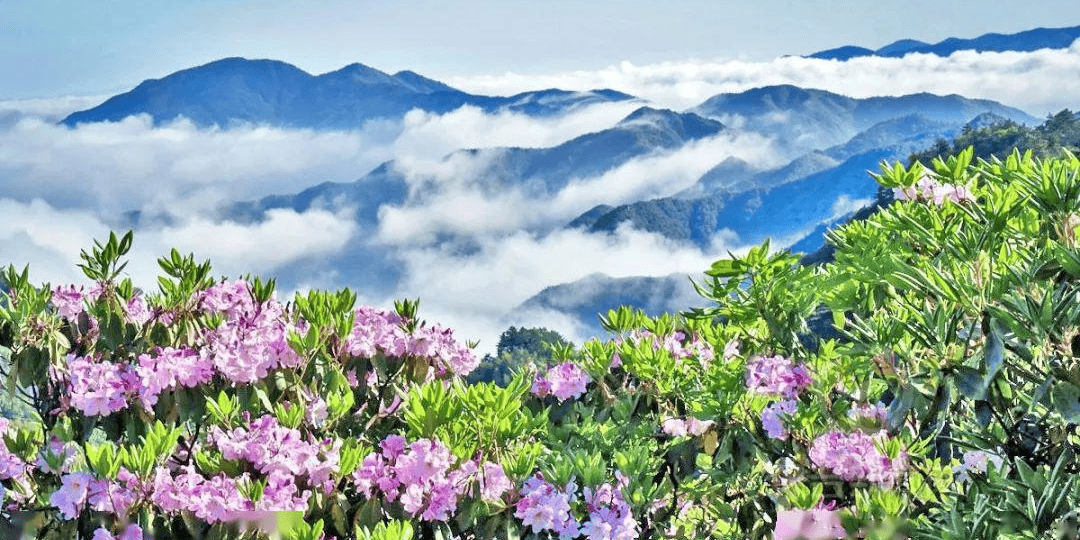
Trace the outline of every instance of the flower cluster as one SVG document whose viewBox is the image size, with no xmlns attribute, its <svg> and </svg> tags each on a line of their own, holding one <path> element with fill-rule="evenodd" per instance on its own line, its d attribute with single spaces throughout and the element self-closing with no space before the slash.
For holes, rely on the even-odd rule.
<svg viewBox="0 0 1080 540">
<path fill-rule="evenodd" d="M 465 376 L 475 370 L 479 363 L 472 350 L 455 341 L 452 330 L 437 325 L 420 327 L 410 334 L 404 330 L 402 317 L 396 313 L 367 306 L 356 308 L 353 329 L 345 341 L 345 352 L 354 357 L 369 358 L 379 355 L 389 358 L 400 359 L 409 356 L 427 358 L 438 371 L 432 375 L 443 375 L 448 370 L 460 376 Z"/>
<path fill-rule="evenodd" d="M 49 503 L 58 509 L 63 517 L 68 520 L 75 519 L 87 504 L 93 510 L 122 516 L 126 516 L 128 509 L 136 502 L 137 495 L 129 486 L 137 481 L 134 475 L 122 468 L 117 481 L 96 478 L 89 473 L 79 472 L 64 474 L 61 479 L 61 487 L 50 496 Z"/>
<path fill-rule="evenodd" d="M 855 404 L 848 412 L 849 417 L 860 422 L 864 420 L 883 427 L 887 422 L 888 414 L 888 410 L 881 402 L 874 404 Z"/>
<path fill-rule="evenodd" d="M 577 486 L 572 480 L 562 490 L 548 482 L 539 473 L 525 481 L 520 492 L 521 496 L 515 506 L 515 517 L 522 520 L 523 526 L 531 528 L 534 533 L 549 531 L 559 534 L 561 538 L 574 538 L 582 534 L 590 540 L 633 540 L 639 537 L 638 524 L 622 492 L 628 483 L 627 477 L 617 473 L 617 484 L 605 483 L 594 490 L 588 487 L 583 490 L 583 499 L 586 518 L 580 521 L 575 516 L 573 507 L 578 504 Z"/>
<path fill-rule="evenodd" d="M 532 393 L 541 398 L 553 395 L 561 402 L 570 399 L 575 399 L 586 393 L 586 385 L 591 381 L 589 375 L 574 363 L 566 362 L 550 368 L 545 375 L 536 377 L 531 389 Z"/>
<path fill-rule="evenodd" d="M 333 475 L 338 471 L 341 441 L 326 440 L 322 441 L 305 440 L 300 431 L 281 426 L 274 416 L 265 415 L 260 418 L 249 422 L 244 426 L 228 431 L 215 427 L 211 429 L 211 437 L 225 459 L 233 460 L 242 459 L 248 461 L 260 472 L 274 479 L 282 489 L 286 489 L 285 482 L 293 483 L 297 477 L 306 477 L 309 485 L 321 488 L 324 493 L 330 493 L 334 487 Z M 301 496 L 306 500 L 307 494 Z"/>
<path fill-rule="evenodd" d="M 84 310 L 85 295 L 80 288 L 76 288 L 74 284 L 65 286 L 57 286 L 52 289 L 51 303 L 61 317 L 69 321 L 75 321 Z"/>
<path fill-rule="evenodd" d="M 650 343 L 655 351 L 664 350 L 668 352 L 677 360 L 686 360 L 692 358 L 696 358 L 703 363 L 708 363 L 716 357 L 712 346 L 697 336 L 688 337 L 685 333 L 677 331 L 667 336 L 661 336 L 646 330 L 635 330 L 625 339 L 636 346 L 642 343 Z"/>
<path fill-rule="evenodd" d="M 535 534 L 545 531 L 552 531 L 567 538 L 572 538 L 580 535 L 580 525 L 571 512 L 570 504 L 577 487 L 572 482 L 561 490 L 544 480 L 542 476 L 537 474 L 526 481 L 520 491 L 521 496 L 515 507 L 515 517 L 522 520 L 523 526 L 530 527 Z"/>
<path fill-rule="evenodd" d="M 966 185 L 942 184 L 925 175 L 918 183 L 912 186 L 893 188 L 894 199 L 902 201 L 930 201 L 939 206 L 948 201 L 958 204 L 966 202 L 975 202 L 975 198 Z"/>
<path fill-rule="evenodd" d="M 231 478 L 223 473 L 208 479 L 197 472 L 194 465 L 182 466 L 180 473 L 174 477 L 166 468 L 158 468 L 152 481 L 150 500 L 163 512 L 174 513 L 185 511 L 191 512 L 197 517 L 210 524 L 233 520 L 238 513 L 253 510 L 253 503 L 242 495 L 238 487 L 238 481 L 248 479 L 248 475 L 244 474 L 237 478 Z M 264 498 L 272 495 L 264 492 Z M 267 490 L 272 487 L 268 483 Z"/>
<path fill-rule="evenodd" d="M 587 487 L 584 490 L 584 497 L 590 517 L 581 527 L 581 532 L 590 540 L 633 540 L 639 537 L 638 523 L 631 512 L 631 508 L 626 501 L 622 491 L 628 484 L 628 479 L 621 474 L 617 473 L 617 483 L 614 487 L 609 483 L 605 483 L 594 491 Z"/>
<path fill-rule="evenodd" d="M 662 431 L 667 434 L 675 437 L 691 435 L 695 436 L 704 434 L 715 423 L 711 420 L 705 421 L 700 420 L 694 417 L 689 417 L 685 419 L 671 418 L 664 420 L 661 424 Z"/>
<path fill-rule="evenodd" d="M 809 457 L 814 464 L 835 474 L 845 481 L 854 481 L 863 480 L 879 484 L 885 487 L 892 487 L 905 470 L 907 465 L 906 453 L 902 452 L 896 459 L 891 459 L 878 450 L 875 443 L 875 438 L 860 431 L 845 433 L 838 431 L 831 431 L 817 437 L 809 451 Z M 884 432 L 879 432 L 878 437 L 886 436 Z"/>
<path fill-rule="evenodd" d="M 437 371 L 435 375 L 442 376 L 448 371 L 460 376 L 466 376 L 477 368 L 480 362 L 471 349 L 460 344 L 455 340 L 451 329 L 438 326 L 419 327 L 413 334 L 409 346 L 409 354 L 430 359 Z"/>
<path fill-rule="evenodd" d="M 0 480 L 7 479 L 21 479 L 26 477 L 30 470 L 30 466 L 21 458 L 9 450 L 3 440 L 4 435 L 10 427 L 10 421 L 5 418 L 0 418 Z"/>
<path fill-rule="evenodd" d="M 953 467 L 953 471 L 956 480 L 962 483 L 970 482 L 972 473 L 985 474 L 990 463 L 994 464 L 995 469 L 1001 470 L 1004 460 L 1000 455 L 980 450 L 964 452 L 962 463 Z"/>
<path fill-rule="evenodd" d="M 840 511 L 820 506 L 809 510 L 796 509 L 778 510 L 773 540 L 832 540 L 849 538 L 840 520 Z"/>
<path fill-rule="evenodd" d="M 75 323 L 81 314 L 85 313 L 85 301 L 97 302 L 105 291 L 100 283 L 93 287 L 88 294 L 83 292 L 82 288 L 71 284 L 63 286 L 57 286 L 52 289 L 51 304 L 62 318 Z M 146 304 L 140 292 L 136 292 L 125 306 L 125 320 L 130 323 L 138 325 L 143 325 L 153 318 L 153 313 Z M 91 326 L 96 325 L 96 321 L 91 319 Z"/>
<path fill-rule="evenodd" d="M 785 440 L 789 437 L 789 433 L 782 421 L 781 415 L 790 415 L 795 413 L 797 409 L 797 402 L 794 400 L 783 400 L 769 405 L 762 411 L 761 418 L 762 425 L 769 437 L 774 439 Z"/>
<path fill-rule="evenodd" d="M 201 353 L 228 379 L 237 383 L 252 383 L 264 378 L 272 369 L 297 367 L 305 361 L 287 343 L 287 335 L 294 326 L 286 318 L 283 305 L 273 300 L 257 304 L 247 283 L 241 280 L 232 283 L 224 282 L 207 289 L 200 297 L 200 305 L 205 311 L 222 314 L 226 318 L 218 328 L 209 331 L 205 337 L 207 342 Z"/>
<path fill-rule="evenodd" d="M 488 462 L 465 461 L 455 468 L 455 459 L 446 446 L 437 440 L 421 439 L 408 445 L 404 437 L 392 435 L 380 442 L 380 451 L 369 454 L 352 476 L 359 492 L 369 499 L 382 495 L 387 502 L 399 502 L 407 514 L 428 521 L 448 521 L 456 511 L 458 498 L 472 495 L 474 484 L 479 484 L 481 499 L 492 502 L 500 500 L 512 487 L 500 465 Z"/>
<path fill-rule="evenodd" d="M 73 354 L 68 354 L 68 379 L 71 405 L 87 416 L 107 415 L 121 410 L 127 407 L 127 398 L 139 390 L 140 386 L 139 376 L 130 364 L 122 363 L 114 363 L 107 361 L 96 361 L 90 358 L 78 357 Z"/>
<path fill-rule="evenodd" d="M 151 410 L 161 392 L 181 388 L 192 388 L 206 383 L 212 380 L 214 374 L 213 363 L 194 350 L 186 347 L 177 348 L 167 347 L 158 351 L 156 355 L 144 354 L 138 357 L 139 364 L 136 369 L 141 385 L 138 391 L 141 403 L 147 410 Z"/>
<path fill-rule="evenodd" d="M 804 364 L 794 365 L 790 359 L 780 356 L 756 357 L 749 360 L 747 364 L 747 385 L 750 391 L 766 395 L 781 396 L 788 399 L 796 397 L 800 392 L 811 384 L 812 380 Z"/>
</svg>

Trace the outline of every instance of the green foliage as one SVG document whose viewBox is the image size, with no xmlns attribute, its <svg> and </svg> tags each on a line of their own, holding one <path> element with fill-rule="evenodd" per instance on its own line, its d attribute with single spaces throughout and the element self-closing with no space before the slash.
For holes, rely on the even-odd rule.
<svg viewBox="0 0 1080 540">
<path fill-rule="evenodd" d="M 944 158 L 957 154 L 970 147 L 973 151 L 976 158 L 989 160 L 992 156 L 1003 160 L 1017 148 L 1022 152 L 1031 150 L 1036 157 L 1059 157 L 1063 148 L 1075 152 L 1080 146 L 1080 121 L 1074 113 L 1066 109 L 1048 117 L 1042 125 L 1031 128 L 1021 125 L 1009 120 L 1005 120 L 986 127 L 974 129 L 968 126 L 952 141 L 939 140 L 932 148 L 912 155 L 909 159 L 910 163 L 920 162 L 927 165 L 937 158 Z"/>
</svg>

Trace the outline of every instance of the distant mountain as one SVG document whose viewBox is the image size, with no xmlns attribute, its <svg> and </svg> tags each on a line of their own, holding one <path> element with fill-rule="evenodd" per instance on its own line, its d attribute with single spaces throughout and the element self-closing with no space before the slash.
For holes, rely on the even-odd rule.
<svg viewBox="0 0 1080 540">
<path fill-rule="evenodd" d="M 718 134 L 725 128 L 722 123 L 692 114 L 642 107 L 631 113 L 612 128 L 584 135 L 551 148 L 501 148 L 462 150 L 445 157 L 446 162 L 462 157 L 480 157 L 481 169 L 472 172 L 471 179 L 478 187 L 493 190 L 508 186 L 516 186 L 535 196 L 553 195 L 575 178 L 585 178 L 601 174 L 634 158 L 672 150 L 689 142 Z M 385 204 L 400 204 L 405 202 L 408 192 L 405 173 L 396 162 L 386 162 L 353 183 L 324 183 L 292 195 L 276 195 L 254 202 L 236 204 L 225 210 L 222 217 L 246 220 L 258 219 L 264 212 L 276 208 L 289 208 L 301 212 L 313 207 L 354 208 L 358 223 L 375 226 L 379 207 Z M 438 197 L 434 190 L 430 196 Z"/>
<path fill-rule="evenodd" d="M 1020 110 L 989 100 L 970 99 L 957 95 L 941 96 L 925 93 L 891 97 L 853 98 L 821 90 L 806 89 L 791 85 L 777 85 L 757 88 L 738 93 L 717 94 L 690 110 L 698 114 L 724 121 L 734 118 L 742 119 L 744 128 L 775 137 L 778 144 L 796 155 L 842 143 L 872 126 L 888 120 L 918 114 L 934 121 L 962 124 L 978 114 L 990 112 L 1009 118 L 1020 123 L 1036 123 L 1036 119 Z"/>
<path fill-rule="evenodd" d="M 251 123 L 287 127 L 326 129 L 352 129 L 373 118 L 398 118 L 414 108 L 442 114 L 467 104 L 489 111 L 507 110 L 542 116 L 561 113 L 571 108 L 594 103 L 632 100 L 633 96 L 610 90 L 575 92 L 550 89 L 504 97 L 471 95 L 410 71 L 402 71 L 392 75 L 358 63 L 316 77 L 288 63 L 272 60 L 251 60 L 240 58 L 227 58 L 143 82 L 130 91 L 113 97 L 96 107 L 73 113 L 61 121 L 64 125 L 119 120 L 132 115 L 147 114 L 158 124 L 184 117 L 201 126 L 227 126 L 238 123 Z"/>
<path fill-rule="evenodd" d="M 738 186 L 752 186 L 744 189 L 716 189 L 716 181 L 707 173 L 699 182 L 715 186 L 711 192 L 700 186 L 698 197 L 673 196 L 615 206 L 606 212 L 591 210 L 589 215 L 577 218 L 572 224 L 593 232 L 614 232 L 623 222 L 630 222 L 634 228 L 661 234 L 665 237 L 707 247 L 724 231 L 736 234 L 740 243 L 756 243 L 769 237 L 775 240 L 796 237 L 808 230 L 835 219 L 855 209 L 844 207 L 873 197 L 877 186 L 868 178 L 867 171 L 877 171 L 880 161 L 902 159 L 944 137 L 953 137 L 963 125 L 933 121 L 919 114 L 884 121 L 871 127 L 842 144 L 808 153 L 779 168 L 740 178 Z"/>
<path fill-rule="evenodd" d="M 694 290 L 687 275 L 679 274 L 657 277 L 632 277 L 616 278 L 603 274 L 593 274 L 573 282 L 549 286 L 519 305 L 514 311 L 519 313 L 540 310 L 549 310 L 571 315 L 593 335 L 601 335 L 603 331 L 599 323 L 598 314 L 605 314 L 610 310 L 626 305 L 643 309 L 647 314 L 654 316 L 664 313 L 675 313 L 705 302 Z"/>
<path fill-rule="evenodd" d="M 1073 42 L 1080 37 L 1080 26 L 1063 28 L 1039 28 L 1011 34 L 990 33 L 971 39 L 949 38 L 935 44 L 930 44 L 916 40 L 906 39 L 895 42 L 875 50 L 853 46 L 846 46 L 822 51 L 809 55 L 810 58 L 848 60 L 852 58 L 869 56 L 890 57 L 900 57 L 913 53 L 933 54 L 939 56 L 948 56 L 955 52 L 968 50 L 980 52 L 987 51 L 1001 52 L 1006 51 L 1015 51 L 1024 52 L 1042 49 L 1064 49 L 1070 47 Z"/>
</svg>

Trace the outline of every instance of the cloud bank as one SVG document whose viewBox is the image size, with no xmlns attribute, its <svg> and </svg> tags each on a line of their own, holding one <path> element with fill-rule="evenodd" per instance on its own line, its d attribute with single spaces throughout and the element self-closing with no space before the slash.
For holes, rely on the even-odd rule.
<svg viewBox="0 0 1080 540">
<path fill-rule="evenodd" d="M 647 99 L 666 107 L 679 108 L 691 107 L 718 93 L 737 92 L 766 85 L 787 84 L 827 90 L 853 97 L 864 97 L 918 93 L 959 94 L 971 98 L 987 98 L 1020 108 L 1037 117 L 1066 108 L 1078 109 L 1078 95 L 1050 81 L 1080 81 L 1080 40 L 1067 49 L 1046 49 L 1033 52 L 987 52 L 961 51 L 946 57 L 917 53 L 901 58 L 861 57 L 844 62 L 789 56 L 766 62 L 734 60 L 698 60 L 636 65 L 626 62 L 595 71 L 577 71 L 549 74 L 524 74 L 511 72 L 499 75 L 457 77 L 448 79 L 447 83 L 467 91 L 479 93 L 508 94 L 535 87 L 558 87 L 573 90 L 612 88 Z"/>
</svg>

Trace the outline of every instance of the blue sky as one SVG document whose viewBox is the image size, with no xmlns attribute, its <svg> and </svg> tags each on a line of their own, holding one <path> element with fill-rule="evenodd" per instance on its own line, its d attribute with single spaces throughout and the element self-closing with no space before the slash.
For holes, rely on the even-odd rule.
<svg viewBox="0 0 1080 540">
<path fill-rule="evenodd" d="M 1014 1 L 1010 0 L 693 0 L 676 2 L 641 0 L 462 0 L 458 1 L 402 0 L 327 1 L 207 0 L 6 0 L 0 3 L 0 94 L 0 99 L 115 93 L 141 81 L 226 56 L 281 59 L 318 74 L 356 61 L 388 71 L 407 69 L 438 77 L 514 72 L 536 74 L 570 70 L 595 70 L 624 61 L 643 64 L 700 59 L 741 58 L 764 61 L 785 54 L 804 54 L 849 43 L 875 47 L 906 37 L 935 42 L 950 36 L 971 37 L 988 32 L 1008 33 L 1040 26 L 1053 27 L 1080 25 L 1080 7 L 1075 0 Z"/>
</svg>

